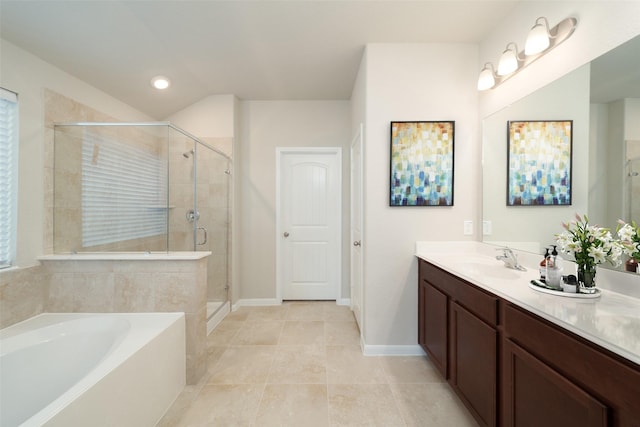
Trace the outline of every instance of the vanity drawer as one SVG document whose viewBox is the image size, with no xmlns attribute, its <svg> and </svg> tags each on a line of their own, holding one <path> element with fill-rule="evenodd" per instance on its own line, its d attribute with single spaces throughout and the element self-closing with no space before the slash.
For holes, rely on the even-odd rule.
<svg viewBox="0 0 640 427">
<path fill-rule="evenodd" d="M 498 319 L 498 298 L 459 278 L 423 260 L 420 260 L 419 269 L 420 280 L 425 280 L 449 296 L 449 297 L 487 323 L 495 327 Z"/>
</svg>

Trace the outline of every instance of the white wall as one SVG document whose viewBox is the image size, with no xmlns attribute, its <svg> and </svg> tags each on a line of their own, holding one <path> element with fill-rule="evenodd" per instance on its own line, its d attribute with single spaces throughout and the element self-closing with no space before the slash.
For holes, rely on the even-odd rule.
<svg viewBox="0 0 640 427">
<path fill-rule="evenodd" d="M 348 227 L 349 223 L 348 208 L 349 157 L 348 148 L 351 140 L 350 121 L 350 105 L 348 101 L 241 101 L 240 141 L 236 158 L 238 163 L 235 168 L 239 188 L 236 218 L 238 222 L 239 244 L 238 277 L 241 299 L 276 299 L 275 269 L 276 209 L 275 201 L 276 193 L 275 179 L 276 147 L 343 147 L 343 186 L 342 203 L 344 208 L 343 217 L 343 253 L 347 255 L 343 264 L 343 296 L 348 296 Z"/>
<path fill-rule="evenodd" d="M 234 125 L 235 103 L 238 101 L 234 95 L 212 95 L 201 100 L 170 116 L 167 120 L 186 131 L 199 138 L 218 137 L 233 137 L 235 133 Z"/>
<path fill-rule="evenodd" d="M 609 114 L 608 104 L 590 104 L 589 135 L 589 166 L 588 207 L 589 219 L 595 223 L 600 224 L 604 226 L 608 225 L 608 205 L 607 201 L 609 192 L 607 191 L 609 174 L 608 171 L 614 170 L 609 163 L 608 154 L 609 150 L 606 141 L 608 141 L 609 118 Z M 602 161 L 602 159 L 607 159 L 607 161 Z"/>
<path fill-rule="evenodd" d="M 513 40 L 522 51 L 529 30 L 533 25 L 537 17 L 546 16 L 551 27 L 567 17 L 575 17 L 578 21 L 575 33 L 565 42 L 495 89 L 483 92 L 480 99 L 480 114 L 484 117 L 529 94 L 639 34 L 640 34 L 640 1 L 548 1 L 542 2 L 534 1 L 520 3 L 487 38 L 481 43 L 476 77 L 485 62 L 492 62 L 496 68 L 498 60 L 506 45 Z"/>
<path fill-rule="evenodd" d="M 628 98 L 624 100 L 624 140 L 640 140 L 640 99 L 634 98 Z"/>
<path fill-rule="evenodd" d="M 591 104 L 592 132 L 598 132 L 598 139 L 594 143 L 599 155 L 594 160 L 596 171 L 601 171 L 602 181 L 594 181 L 592 189 L 600 188 L 600 192 L 589 192 L 597 196 L 593 202 L 590 199 L 590 206 L 600 202 L 601 206 L 594 206 L 598 213 L 602 212 L 601 217 L 595 217 L 590 212 L 590 219 L 597 223 L 614 230 L 617 225 L 617 220 L 622 219 L 627 221 L 636 220 L 639 218 L 629 218 L 628 211 L 627 175 L 626 162 L 626 140 L 640 140 L 640 99 L 620 99 L 607 104 Z"/>
<path fill-rule="evenodd" d="M 352 136 L 355 136 L 359 130 L 360 124 L 366 122 L 366 105 L 367 93 L 366 89 L 367 79 L 367 69 L 366 65 L 367 61 L 366 49 L 362 57 L 356 80 L 352 91 L 351 100 L 351 118 Z"/>
<path fill-rule="evenodd" d="M 476 207 L 479 203 L 480 159 L 480 143 L 476 137 L 478 133 L 478 96 L 475 88 L 477 77 L 477 46 L 461 44 L 371 44 L 366 47 L 365 73 L 360 73 L 355 87 L 360 87 L 365 76 L 366 94 L 364 111 L 366 116 L 364 157 L 365 165 L 365 219 L 363 244 L 365 281 L 364 302 L 365 345 L 415 345 L 417 340 L 417 261 L 414 255 L 416 240 L 471 240 L 473 236 L 463 236 L 463 221 L 477 217 Z M 390 139 L 390 121 L 455 120 L 454 207 L 389 207 Z"/>
<path fill-rule="evenodd" d="M 36 257 L 43 254 L 44 221 L 51 218 L 45 218 L 44 197 L 45 190 L 52 191 L 52 183 L 44 182 L 44 152 L 53 148 L 45 147 L 44 88 L 50 89 L 122 121 L 150 121 L 151 118 L 95 88 L 4 40 L 0 40 L 0 86 L 19 93 L 19 130 L 18 227 L 17 265 L 21 267 L 37 265 Z"/>
</svg>

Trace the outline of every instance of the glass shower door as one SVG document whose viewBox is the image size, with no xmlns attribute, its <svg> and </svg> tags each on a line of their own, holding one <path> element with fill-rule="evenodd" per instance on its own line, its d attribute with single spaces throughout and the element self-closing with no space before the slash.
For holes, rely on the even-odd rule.
<svg viewBox="0 0 640 427">
<path fill-rule="evenodd" d="M 229 266 L 229 176 L 230 160 L 207 144 L 171 129 L 170 145 L 169 178 L 170 215 L 169 220 L 169 251 L 211 251 L 211 256 L 207 257 L 207 320 L 228 302 Z"/>
<path fill-rule="evenodd" d="M 194 185 L 195 179 L 195 141 L 170 128 L 169 145 L 169 237 L 169 251 L 193 251 L 195 243 L 195 230 L 197 213 L 195 203 Z"/>
<path fill-rule="evenodd" d="M 212 255 L 207 258 L 208 263 L 207 306 L 207 318 L 209 318 L 219 310 L 228 300 L 229 279 L 229 231 L 229 160 L 204 144 L 197 144 L 196 169 L 196 205 L 200 214 L 196 228 L 196 251 L 211 251 Z"/>
</svg>

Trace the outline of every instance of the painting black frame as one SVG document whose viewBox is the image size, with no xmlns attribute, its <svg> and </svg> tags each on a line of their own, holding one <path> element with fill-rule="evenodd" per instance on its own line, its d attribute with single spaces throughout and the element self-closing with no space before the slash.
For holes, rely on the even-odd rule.
<svg viewBox="0 0 640 427">
<path fill-rule="evenodd" d="M 389 206 L 453 206 L 454 200 L 454 173 L 455 121 L 391 121 L 390 126 L 390 181 Z"/>
</svg>

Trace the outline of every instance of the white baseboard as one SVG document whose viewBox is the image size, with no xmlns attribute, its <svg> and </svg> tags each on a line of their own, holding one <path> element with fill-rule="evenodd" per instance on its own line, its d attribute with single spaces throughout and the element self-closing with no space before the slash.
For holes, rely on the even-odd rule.
<svg viewBox="0 0 640 427">
<path fill-rule="evenodd" d="M 242 306 L 274 306 L 281 305 L 282 302 L 280 300 L 273 298 L 267 298 L 261 299 L 257 298 L 255 299 L 239 299 L 233 306 L 234 312 L 238 308 Z M 342 306 L 350 306 L 350 298 L 343 298 L 336 300 L 336 304 Z"/>
<path fill-rule="evenodd" d="M 230 311 L 231 307 L 230 302 L 226 302 L 210 319 L 207 320 L 207 335 L 209 335 L 215 328 L 224 318 Z"/>
<path fill-rule="evenodd" d="M 363 354 L 366 356 L 423 356 L 426 354 L 420 345 L 369 345 L 361 343 Z"/>
<path fill-rule="evenodd" d="M 273 298 L 265 298 L 263 299 L 259 298 L 254 299 L 239 299 L 234 306 L 234 312 L 238 307 L 247 306 L 276 306 L 281 305 L 281 301 L 277 299 Z"/>
</svg>

